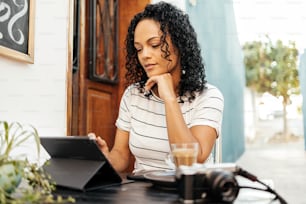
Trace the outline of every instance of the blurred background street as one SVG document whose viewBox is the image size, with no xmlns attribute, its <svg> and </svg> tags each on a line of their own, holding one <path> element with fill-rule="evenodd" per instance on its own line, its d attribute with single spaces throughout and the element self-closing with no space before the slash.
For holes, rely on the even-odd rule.
<svg viewBox="0 0 306 204">
<path fill-rule="evenodd" d="M 276 118 L 264 120 L 258 120 L 256 125 L 255 132 L 256 132 L 255 137 L 246 141 L 246 150 L 237 162 L 238 165 L 262 179 L 272 179 L 273 181 L 276 192 L 280 194 L 290 204 L 306 204 L 306 199 L 305 195 L 306 189 L 306 153 L 304 149 L 304 143 L 303 130 L 302 117 L 290 118 L 288 120 L 289 131 L 293 133 L 288 141 L 281 140 L 278 136 L 283 127 L 282 121 L 282 117 L 276 117 Z"/>
</svg>

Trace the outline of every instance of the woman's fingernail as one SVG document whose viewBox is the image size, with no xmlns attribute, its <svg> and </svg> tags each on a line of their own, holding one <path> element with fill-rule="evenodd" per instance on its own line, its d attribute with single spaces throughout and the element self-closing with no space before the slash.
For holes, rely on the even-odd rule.
<svg viewBox="0 0 306 204">
<path fill-rule="evenodd" d="M 90 139 L 95 139 L 96 137 L 94 133 L 89 133 L 88 136 Z"/>
</svg>

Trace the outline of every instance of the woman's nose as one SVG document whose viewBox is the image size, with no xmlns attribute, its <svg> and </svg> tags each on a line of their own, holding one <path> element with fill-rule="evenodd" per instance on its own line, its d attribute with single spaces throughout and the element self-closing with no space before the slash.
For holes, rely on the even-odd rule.
<svg viewBox="0 0 306 204">
<path fill-rule="evenodd" d="M 143 48 L 141 53 L 141 57 L 144 58 L 149 58 L 151 55 L 150 49 L 146 48 Z"/>
</svg>

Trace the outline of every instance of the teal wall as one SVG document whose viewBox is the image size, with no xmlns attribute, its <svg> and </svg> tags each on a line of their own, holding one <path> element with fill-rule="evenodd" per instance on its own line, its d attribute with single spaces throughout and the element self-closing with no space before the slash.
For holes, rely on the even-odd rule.
<svg viewBox="0 0 306 204">
<path fill-rule="evenodd" d="M 245 149 L 244 126 L 244 88 L 245 84 L 243 58 L 242 51 L 240 47 L 236 28 L 233 4 L 231 0 L 220 0 L 216 1 L 212 0 L 197 0 L 195 7 L 186 0 L 186 11 L 189 15 L 192 23 L 197 33 L 203 54 L 204 61 L 206 65 L 206 71 L 208 82 L 217 86 L 222 92 L 224 96 L 225 103 L 222 132 L 222 162 L 234 162 L 241 156 Z"/>
<path fill-rule="evenodd" d="M 300 58 L 299 73 L 299 78 L 300 82 L 301 92 L 303 96 L 303 105 L 302 103 L 303 111 L 303 118 L 304 136 L 304 148 L 306 151 L 306 138 L 305 140 L 306 132 L 306 97 L 306 48 Z"/>
</svg>

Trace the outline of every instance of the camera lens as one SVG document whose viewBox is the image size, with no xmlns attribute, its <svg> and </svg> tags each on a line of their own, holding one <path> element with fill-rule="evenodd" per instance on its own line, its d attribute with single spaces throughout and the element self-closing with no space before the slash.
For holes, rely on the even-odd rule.
<svg viewBox="0 0 306 204">
<path fill-rule="evenodd" d="M 227 171 L 217 170 L 213 170 L 215 171 L 211 171 L 208 175 L 208 183 L 211 188 L 209 194 L 214 198 L 217 200 L 225 202 L 233 202 L 236 198 L 239 192 L 238 183 L 233 173 Z"/>
</svg>

